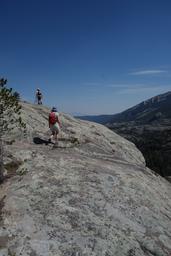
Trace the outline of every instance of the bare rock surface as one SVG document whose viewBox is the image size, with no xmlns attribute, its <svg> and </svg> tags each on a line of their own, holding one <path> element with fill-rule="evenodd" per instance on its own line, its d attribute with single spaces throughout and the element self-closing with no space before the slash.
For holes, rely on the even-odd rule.
<svg viewBox="0 0 171 256">
<path fill-rule="evenodd" d="M 75 119 L 66 114 L 61 114 L 62 128 L 59 138 L 59 142 L 57 147 L 47 141 L 49 134 L 47 121 L 49 109 L 43 106 L 36 106 L 29 104 L 23 104 L 23 118 L 27 124 L 27 134 L 25 138 L 16 128 L 7 140 L 5 159 L 6 172 L 10 177 L 0 188 L 0 256 L 113 256 L 171 256 L 171 188 L 170 183 L 153 173 L 150 169 L 146 168 L 144 159 L 142 155 L 133 144 L 101 125 Z"/>
</svg>

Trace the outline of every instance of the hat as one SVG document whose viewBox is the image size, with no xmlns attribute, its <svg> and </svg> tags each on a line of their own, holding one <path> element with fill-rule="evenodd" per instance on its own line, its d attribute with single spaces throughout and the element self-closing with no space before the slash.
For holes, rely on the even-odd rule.
<svg viewBox="0 0 171 256">
<path fill-rule="evenodd" d="M 57 111 L 56 107 L 52 107 L 51 112 L 57 112 Z"/>
</svg>

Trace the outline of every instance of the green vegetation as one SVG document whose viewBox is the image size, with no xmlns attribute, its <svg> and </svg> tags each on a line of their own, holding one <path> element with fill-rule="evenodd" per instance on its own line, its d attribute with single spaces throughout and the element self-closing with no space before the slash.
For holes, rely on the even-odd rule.
<svg viewBox="0 0 171 256">
<path fill-rule="evenodd" d="M 1 183 L 4 179 L 4 174 L 3 176 L 4 171 L 3 154 L 4 149 L 3 144 L 3 139 L 5 134 L 9 132 L 17 126 L 21 128 L 24 132 L 25 131 L 26 125 L 22 120 L 21 115 L 21 105 L 19 104 L 20 96 L 18 92 L 14 92 L 12 88 L 8 88 L 6 87 L 7 81 L 6 79 L 2 78 L 0 80 L 0 181 Z"/>
<path fill-rule="evenodd" d="M 139 135 L 134 142 L 143 154 L 145 158 L 147 166 L 158 173 L 163 177 L 167 176 L 171 176 L 171 160 L 170 156 L 171 150 L 171 130 L 169 129 L 168 129 L 162 132 L 160 131 L 146 131 Z"/>
<path fill-rule="evenodd" d="M 148 128 L 148 130 L 145 126 L 139 127 L 133 126 L 133 127 L 128 124 L 124 123 L 126 124 L 122 126 L 118 125 L 117 129 L 112 130 L 116 132 L 127 139 L 134 143 L 144 156 L 147 166 L 154 171 L 164 177 L 169 176 L 171 176 L 171 160 L 170 156 L 171 152 L 171 130 L 168 126 L 164 131 L 159 128 L 156 130 Z"/>
</svg>

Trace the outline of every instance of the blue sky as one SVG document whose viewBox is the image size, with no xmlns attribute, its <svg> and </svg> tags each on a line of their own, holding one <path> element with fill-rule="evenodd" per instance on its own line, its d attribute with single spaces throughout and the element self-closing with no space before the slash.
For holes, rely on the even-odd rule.
<svg viewBox="0 0 171 256">
<path fill-rule="evenodd" d="M 161 93 L 171 90 L 171 1 L 166 0 L 43 0 L 0 0 L 0 75 L 8 79 L 8 85 L 19 91 L 23 98 L 34 103 L 34 93 L 36 88 L 41 88 L 44 95 L 44 104 L 49 106 L 56 105 L 60 111 L 70 113 L 93 114 L 108 114 L 120 112 L 144 100 Z"/>
</svg>

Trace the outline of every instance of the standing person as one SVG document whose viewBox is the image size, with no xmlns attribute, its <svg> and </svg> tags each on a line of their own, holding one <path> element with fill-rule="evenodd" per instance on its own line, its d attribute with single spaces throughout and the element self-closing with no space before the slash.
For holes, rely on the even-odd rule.
<svg viewBox="0 0 171 256">
<path fill-rule="evenodd" d="M 43 96 L 39 88 L 36 90 L 36 100 L 37 104 L 42 104 L 42 100 Z"/>
<path fill-rule="evenodd" d="M 56 108 L 57 107 L 53 107 L 51 110 L 51 112 L 49 114 L 49 127 L 52 133 L 49 139 L 49 142 L 51 142 L 54 137 L 55 143 L 56 145 L 58 142 L 58 137 L 57 137 L 60 131 L 61 125 L 61 123 L 59 119 L 59 114 Z"/>
</svg>

